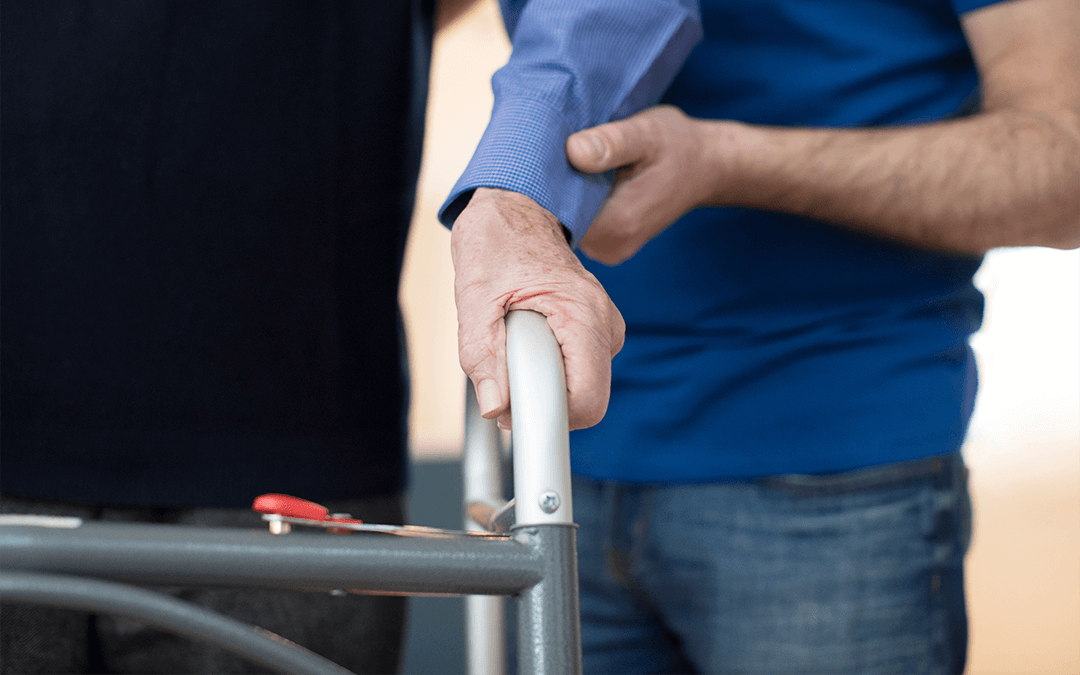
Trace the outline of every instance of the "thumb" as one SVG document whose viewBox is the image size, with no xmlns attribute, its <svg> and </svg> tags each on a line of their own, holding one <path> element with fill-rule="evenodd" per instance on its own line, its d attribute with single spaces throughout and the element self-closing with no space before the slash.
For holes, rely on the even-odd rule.
<svg viewBox="0 0 1080 675">
<path fill-rule="evenodd" d="M 637 133 L 639 125 L 635 124 L 635 119 L 630 119 L 598 126 L 575 133 L 567 139 L 566 150 L 569 161 L 578 170 L 588 173 L 598 173 L 637 163 L 645 154 L 645 138 L 642 133 Z"/>
<path fill-rule="evenodd" d="M 478 407 L 482 417 L 489 419 L 504 414 L 507 409 L 507 397 L 503 396 L 503 388 L 495 378 L 485 378 L 474 384 Z"/>
<path fill-rule="evenodd" d="M 506 363 L 505 342 L 505 325 L 502 319 L 493 322 L 481 324 L 488 327 L 469 330 L 459 327 L 459 359 L 462 369 L 472 382 L 480 414 L 487 419 L 492 419 L 506 414 L 509 409 L 509 383 Z"/>
</svg>

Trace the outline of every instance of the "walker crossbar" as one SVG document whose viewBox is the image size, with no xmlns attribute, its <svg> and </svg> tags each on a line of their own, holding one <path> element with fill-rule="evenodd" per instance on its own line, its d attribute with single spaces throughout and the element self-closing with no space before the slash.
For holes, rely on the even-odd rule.
<svg viewBox="0 0 1080 675">
<path fill-rule="evenodd" d="M 162 525 L 87 522 L 73 530 L 30 527 L 1 527 L 2 569 L 78 575 L 143 584 L 286 588 L 308 590 L 338 589 L 406 594 L 517 594 L 540 580 L 541 566 L 536 549 L 508 538 L 424 535 L 401 537 L 378 533 L 336 535 L 300 532 L 275 536 L 266 531 Z"/>
</svg>

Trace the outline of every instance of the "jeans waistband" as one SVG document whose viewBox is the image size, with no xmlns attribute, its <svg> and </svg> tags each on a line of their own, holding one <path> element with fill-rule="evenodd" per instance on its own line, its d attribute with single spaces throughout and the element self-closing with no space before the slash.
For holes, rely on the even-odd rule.
<svg viewBox="0 0 1080 675">
<path fill-rule="evenodd" d="M 966 480 L 967 471 L 960 452 L 933 456 L 833 474 L 786 474 L 761 478 L 756 481 L 760 486 L 800 496 L 818 496 L 851 493 L 874 489 L 885 489 L 924 479 L 932 479 L 936 487 L 947 487 L 959 480 Z"/>
</svg>

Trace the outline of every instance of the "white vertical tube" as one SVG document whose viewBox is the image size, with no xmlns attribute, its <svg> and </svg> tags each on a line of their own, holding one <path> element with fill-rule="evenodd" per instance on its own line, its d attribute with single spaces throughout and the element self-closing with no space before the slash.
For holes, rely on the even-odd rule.
<svg viewBox="0 0 1080 675">
<path fill-rule="evenodd" d="M 506 316 L 508 362 L 513 431 L 512 436 L 516 526 L 552 524 L 572 524 L 573 518 L 570 488 L 569 435 L 565 377 L 561 350 L 544 316 L 535 311 L 512 311 Z"/>
<path fill-rule="evenodd" d="M 481 418 L 472 383 L 466 382 L 466 405 L 465 442 L 463 450 L 463 484 L 465 505 L 475 501 L 495 506 L 503 502 L 502 493 L 503 488 L 501 435 L 494 420 Z M 505 628 L 505 598 L 498 596 L 473 596 L 465 597 L 466 665 L 468 675 L 505 675 L 507 659 Z M 465 527 L 470 530 L 484 529 L 465 514 Z"/>
<path fill-rule="evenodd" d="M 466 596 L 467 641 L 466 646 L 467 674 L 472 675 L 505 675 L 507 662 L 505 632 L 505 598 L 501 596 L 474 596 Z"/>
<path fill-rule="evenodd" d="M 503 496 L 502 453 L 502 437 L 495 420 L 488 420 L 481 417 L 472 384 L 466 382 L 466 411 L 465 432 L 462 464 L 463 474 L 464 501 L 466 505 L 472 502 L 478 502 L 497 507 L 505 501 Z M 469 529 L 479 530 L 483 528 L 472 522 L 466 513 L 465 519 L 466 525 Z"/>
</svg>

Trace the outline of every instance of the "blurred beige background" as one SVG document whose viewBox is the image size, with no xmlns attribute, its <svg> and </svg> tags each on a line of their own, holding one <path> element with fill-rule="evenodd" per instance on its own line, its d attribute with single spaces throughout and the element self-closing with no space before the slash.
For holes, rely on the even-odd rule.
<svg viewBox="0 0 1080 675">
<path fill-rule="evenodd" d="M 980 393 L 965 454 L 972 470 L 976 529 L 968 566 L 972 640 L 968 673 L 1080 673 L 1080 253 L 1033 249 L 994 251 L 976 278 L 989 303 L 983 330 L 973 339 L 980 366 Z M 491 105 L 490 76 L 510 55 L 495 3 L 487 0 L 437 38 L 424 163 L 402 289 L 414 383 L 410 425 L 415 460 L 456 457 L 463 433 L 462 416 L 465 379 L 458 366 L 448 233 L 434 215 L 467 162 L 485 126 Z"/>
</svg>

